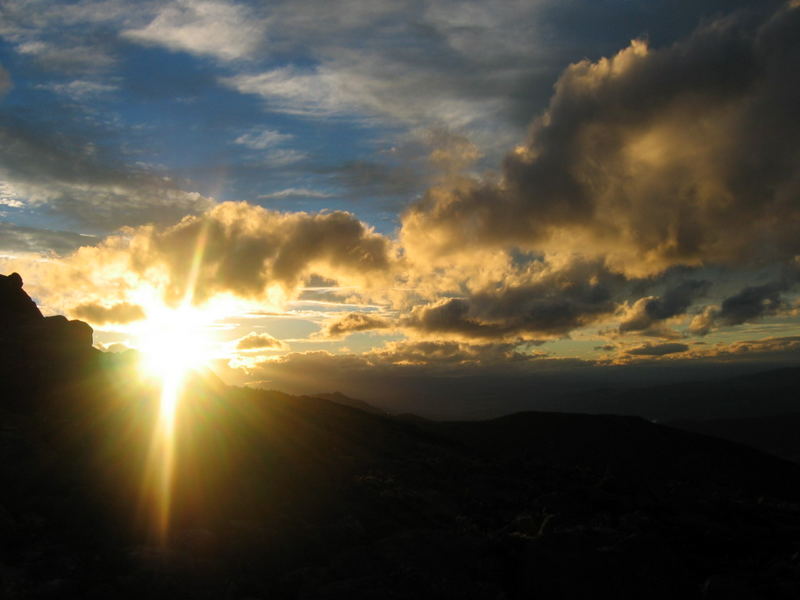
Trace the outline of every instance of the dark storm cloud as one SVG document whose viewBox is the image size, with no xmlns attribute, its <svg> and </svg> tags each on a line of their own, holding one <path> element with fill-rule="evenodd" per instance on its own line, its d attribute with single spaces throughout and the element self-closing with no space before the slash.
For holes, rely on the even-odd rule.
<svg viewBox="0 0 800 600">
<path fill-rule="evenodd" d="M 120 303 L 109 306 L 105 306 L 100 304 L 84 304 L 74 307 L 70 312 L 76 317 L 97 325 L 112 324 L 122 324 L 144 319 L 146 316 L 141 306 L 127 303 Z"/>
<path fill-rule="evenodd" d="M 500 181 L 468 179 L 434 189 L 404 216 L 403 240 L 421 256 L 454 252 L 464 240 L 488 247 L 518 246 L 553 251 L 571 249 L 606 256 L 610 263 L 632 273 L 651 274 L 676 264 L 741 263 L 757 260 L 786 260 L 800 251 L 797 231 L 800 224 L 800 118 L 800 82 L 795 74 L 800 55 L 800 10 L 786 6 L 764 21 L 734 15 L 705 25 L 683 41 L 662 49 L 648 49 L 644 42 L 635 42 L 612 58 L 575 63 L 562 74 L 547 112 L 534 123 L 528 143 L 506 156 Z"/>
<path fill-rule="evenodd" d="M 465 298 L 444 299 L 431 304 L 414 308 L 408 317 L 402 321 L 405 326 L 420 333 L 453 335 L 468 338 L 505 338 L 539 336 L 549 337 L 566 335 L 572 330 L 593 322 L 613 312 L 616 306 L 615 300 L 626 280 L 622 275 L 609 271 L 602 263 L 575 261 L 565 268 L 546 272 L 533 281 L 516 285 L 508 285 L 476 292 Z"/>
<path fill-rule="evenodd" d="M 670 354 L 681 353 L 685 352 L 689 350 L 689 346 L 681 343 L 665 343 L 661 344 L 645 344 L 626 350 L 626 354 L 636 356 L 662 356 Z"/>
</svg>

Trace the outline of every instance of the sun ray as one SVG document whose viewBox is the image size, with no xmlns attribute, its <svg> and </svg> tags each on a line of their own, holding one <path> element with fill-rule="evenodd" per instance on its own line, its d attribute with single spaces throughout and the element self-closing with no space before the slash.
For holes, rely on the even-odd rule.
<svg viewBox="0 0 800 600">
<path fill-rule="evenodd" d="M 198 234 L 191 262 L 187 274 L 183 298 L 178 307 L 171 308 L 157 302 L 148 309 L 148 317 L 141 325 L 137 334 L 137 346 L 142 356 L 141 367 L 145 375 L 158 377 L 160 387 L 159 402 L 148 461 L 144 489 L 149 491 L 157 537 L 163 545 L 168 541 L 173 494 L 173 483 L 176 465 L 177 417 L 186 379 L 192 370 L 201 368 L 210 360 L 212 343 L 208 333 L 213 317 L 212 312 L 195 307 L 193 303 L 197 279 L 202 265 L 207 239 L 207 227 L 203 227 Z"/>
</svg>

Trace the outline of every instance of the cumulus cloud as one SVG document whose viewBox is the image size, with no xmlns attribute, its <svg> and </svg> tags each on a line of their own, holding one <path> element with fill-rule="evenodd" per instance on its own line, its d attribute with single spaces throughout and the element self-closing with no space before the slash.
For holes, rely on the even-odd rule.
<svg viewBox="0 0 800 600">
<path fill-rule="evenodd" d="M 722 303 L 721 308 L 716 318 L 724 324 L 729 325 L 736 325 L 775 313 L 784 305 L 781 298 L 781 293 L 786 290 L 786 284 L 782 282 L 776 282 L 757 286 L 748 286 L 736 294 L 725 299 Z"/>
<path fill-rule="evenodd" d="M 707 335 L 713 328 L 723 326 L 732 326 L 754 321 L 764 317 L 777 314 L 782 311 L 788 309 L 789 304 L 785 297 L 785 293 L 792 289 L 796 283 L 794 271 L 788 271 L 786 276 L 778 280 L 755 286 L 747 286 L 738 292 L 724 299 L 719 307 L 713 305 L 704 307 L 703 311 L 696 315 L 690 324 L 690 331 L 698 335 Z"/>
<path fill-rule="evenodd" d="M 626 281 L 622 275 L 609 271 L 602 262 L 577 259 L 562 265 L 541 264 L 521 281 L 486 287 L 476 290 L 467 297 L 443 299 L 413 308 L 401 324 L 419 333 L 446 335 L 465 338 L 531 338 L 564 336 L 574 329 L 587 325 L 615 311 L 616 299 Z"/>
<path fill-rule="evenodd" d="M 251 204 L 230 202 L 217 205 L 201 215 L 186 217 L 168 228 L 151 225 L 125 229 L 94 246 L 82 247 L 55 265 L 29 265 L 24 270 L 33 274 L 27 278 L 45 296 L 56 297 L 74 290 L 74 294 L 120 295 L 119 300 L 127 300 L 126 295 L 144 286 L 164 291 L 166 301 L 177 302 L 190 295 L 199 304 L 221 294 L 278 305 L 298 293 L 303 281 L 314 273 L 367 288 L 388 281 L 394 260 L 393 249 L 390 242 L 348 213 L 338 212 L 311 214 L 273 212 Z M 22 268 L 12 262 L 10 268 Z"/>
<path fill-rule="evenodd" d="M 237 341 L 235 349 L 244 351 L 253 350 L 283 350 L 288 348 L 288 344 L 266 333 L 261 333 L 251 332 Z"/>
<path fill-rule="evenodd" d="M 785 7 L 765 21 L 756 23 L 743 17 L 731 17 L 711 23 L 684 40 L 666 48 L 650 49 L 645 41 L 636 41 L 613 57 L 573 64 L 561 75 L 547 112 L 534 123 L 528 141 L 506 156 L 500 178 L 466 178 L 431 189 L 403 218 L 402 239 L 409 252 L 420 257 L 457 253 L 464 241 L 486 247 L 516 246 L 550 253 L 580 248 L 586 254 L 604 256 L 610 266 L 631 275 L 650 275 L 676 264 L 691 265 L 714 263 L 740 264 L 763 260 L 788 260 L 800 251 L 797 235 L 800 213 L 796 200 L 800 191 L 800 125 L 796 115 L 800 99 L 800 84 L 794 74 L 800 51 L 800 9 Z"/>
<path fill-rule="evenodd" d="M 335 338 L 339 338 L 355 332 L 373 330 L 386 329 L 392 327 L 392 322 L 385 318 L 362 312 L 353 312 L 331 320 L 325 323 L 321 332 L 321 337 Z"/>
<path fill-rule="evenodd" d="M 97 325 L 111 324 L 122 324 L 140 320 L 143 320 L 146 316 L 142 307 L 137 305 L 123 302 L 107 306 L 99 304 L 82 304 L 73 308 L 70 312 L 76 317 Z"/>
<path fill-rule="evenodd" d="M 626 313 L 619 327 L 620 333 L 633 332 L 668 337 L 672 335 L 671 331 L 663 327 L 662 322 L 667 319 L 684 314 L 696 298 L 706 293 L 711 285 L 709 281 L 688 280 L 669 289 L 661 296 L 650 296 L 638 299 Z"/>
<path fill-rule="evenodd" d="M 166 267 L 170 278 L 169 288 L 179 296 L 188 284 L 186 268 L 198 250 L 202 253 L 194 292 L 201 300 L 217 293 L 229 292 L 246 297 L 260 297 L 268 286 L 278 285 L 287 291 L 295 288 L 312 272 L 366 284 L 366 278 L 387 276 L 392 258 L 389 242 L 348 213 L 338 212 L 313 214 L 303 213 L 278 213 L 245 203 L 225 203 L 215 207 L 200 217 L 191 217 L 164 231 L 148 230 L 143 232 L 146 249 L 133 260 L 140 261 L 145 269 L 159 263 Z M 135 237 L 131 244 L 139 244 Z"/>
</svg>

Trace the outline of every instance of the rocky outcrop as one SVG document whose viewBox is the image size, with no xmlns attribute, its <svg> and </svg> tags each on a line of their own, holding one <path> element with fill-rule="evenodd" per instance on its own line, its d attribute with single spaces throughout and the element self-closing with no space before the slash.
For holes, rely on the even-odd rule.
<svg viewBox="0 0 800 600">
<path fill-rule="evenodd" d="M 526 412 L 485 422 L 451 423 L 381 416 L 323 399 L 226 386 L 214 378 L 191 377 L 181 398 L 175 432 L 169 530 L 154 537 L 145 488 L 154 455 L 153 430 L 162 413 L 160 390 L 127 366 L 91 349 L 91 329 L 83 324 L 39 315 L 14 275 L 3 279 L 3 357 L 0 385 L 0 598 L 147 598 L 151 600 L 238 598 L 318 599 L 351 598 L 513 600 L 611 597 L 661 599 L 800 598 L 800 466 L 733 444 L 627 417 Z M 4 410 L 14 395 L 33 412 Z"/>
<path fill-rule="evenodd" d="M 0 275 L 0 339 L 7 344 L 20 344 L 25 342 L 44 343 L 51 347 L 60 347 L 66 350 L 83 351 L 92 347 L 93 330 L 87 323 L 77 320 L 69 320 L 61 315 L 44 317 L 35 303 L 23 289 L 23 280 L 17 272 L 10 275 Z"/>
<path fill-rule="evenodd" d="M 24 290 L 22 277 L 17 272 L 9 275 L 0 275 L 0 391 L 3 397 L 3 408 L 18 409 L 31 406 L 30 398 L 39 397 L 39 392 L 50 387 L 50 383 L 68 376 L 79 365 L 85 363 L 98 353 L 93 347 L 93 330 L 87 323 L 62 316 L 43 316 L 36 304 Z"/>
<path fill-rule="evenodd" d="M 10 329 L 40 321 L 43 317 L 35 303 L 23 289 L 23 280 L 17 272 L 10 275 L 0 275 L 0 332 L 5 333 Z"/>
</svg>

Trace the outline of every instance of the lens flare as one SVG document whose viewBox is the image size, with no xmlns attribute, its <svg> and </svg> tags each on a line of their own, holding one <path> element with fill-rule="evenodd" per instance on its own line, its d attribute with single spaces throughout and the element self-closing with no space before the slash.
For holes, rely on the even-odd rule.
<svg viewBox="0 0 800 600">
<path fill-rule="evenodd" d="M 169 524 L 172 495 L 172 484 L 175 466 L 176 424 L 180 403 L 187 377 L 192 371 L 204 368 L 213 355 L 213 341 L 209 333 L 213 317 L 209 312 L 187 305 L 172 309 L 164 307 L 150 309 L 148 319 L 142 323 L 138 332 L 136 344 L 141 356 L 140 366 L 144 377 L 157 378 L 160 388 L 160 397 L 147 471 L 148 477 L 146 484 L 155 507 L 155 522 L 159 536 L 162 540 L 166 539 Z"/>
<path fill-rule="evenodd" d="M 137 347 L 143 358 L 141 363 L 144 373 L 161 379 L 161 392 L 151 448 L 146 473 L 145 490 L 151 490 L 158 536 L 162 543 L 166 543 L 169 529 L 176 455 L 177 416 L 186 378 L 191 370 L 203 367 L 211 357 L 211 340 L 208 334 L 214 313 L 194 306 L 195 287 L 203 261 L 207 239 L 207 230 L 202 228 L 197 238 L 191 262 L 187 271 L 184 299 L 177 308 L 169 308 L 157 302 L 150 304 L 147 311 L 148 317 L 141 325 L 138 335 Z"/>
</svg>

